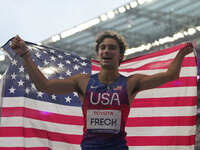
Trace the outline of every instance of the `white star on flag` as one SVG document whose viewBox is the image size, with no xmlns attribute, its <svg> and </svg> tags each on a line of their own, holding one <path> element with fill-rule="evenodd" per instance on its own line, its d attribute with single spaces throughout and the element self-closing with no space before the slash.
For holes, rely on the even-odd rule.
<svg viewBox="0 0 200 150">
<path fill-rule="evenodd" d="M 79 60 L 76 58 L 75 57 L 74 62 L 77 62 Z"/>
<path fill-rule="evenodd" d="M 34 84 L 32 82 L 31 87 L 32 89 L 36 90 L 36 88 Z"/>
<path fill-rule="evenodd" d="M 72 76 L 71 75 L 72 71 L 71 73 L 68 69 L 66 73 L 68 76 Z"/>
<path fill-rule="evenodd" d="M 14 59 L 15 60 L 11 61 L 12 65 L 17 65 L 17 61 Z"/>
<path fill-rule="evenodd" d="M 37 92 L 38 96 L 38 97 L 42 97 L 43 95 L 44 94 L 40 91 Z"/>
<path fill-rule="evenodd" d="M 59 63 L 58 66 L 59 68 L 63 69 L 64 65 L 61 63 Z"/>
<path fill-rule="evenodd" d="M 63 58 L 63 56 L 62 55 L 58 55 L 58 58 Z"/>
<path fill-rule="evenodd" d="M 24 67 L 22 65 L 19 69 L 19 72 L 24 72 Z"/>
<path fill-rule="evenodd" d="M 74 96 L 77 96 L 78 98 L 78 93 L 77 92 L 73 92 Z"/>
<path fill-rule="evenodd" d="M 67 63 L 65 64 L 70 64 L 72 63 L 68 60 L 64 61 Z"/>
<path fill-rule="evenodd" d="M 14 93 L 16 89 L 15 89 L 12 87 L 9 89 L 10 93 Z"/>
<path fill-rule="evenodd" d="M 12 75 L 11 73 L 11 78 L 14 79 L 16 79 L 16 74 L 14 72 Z"/>
<path fill-rule="evenodd" d="M 30 79 L 30 78 L 28 74 L 27 73 L 25 77 L 27 81 L 28 80 Z"/>
<path fill-rule="evenodd" d="M 81 63 L 82 66 L 86 66 L 88 64 L 84 62 Z"/>
<path fill-rule="evenodd" d="M 41 56 L 41 55 L 38 51 L 36 54 L 36 57 L 40 58 Z"/>
<path fill-rule="evenodd" d="M 78 64 L 77 66 L 76 64 L 74 67 L 74 70 L 78 70 L 79 68 Z"/>
<path fill-rule="evenodd" d="M 54 94 L 50 96 L 53 98 L 51 99 L 56 100 L 56 95 L 55 96 Z"/>
<path fill-rule="evenodd" d="M 51 60 L 54 61 L 57 59 L 53 56 L 51 56 Z"/>
<path fill-rule="evenodd" d="M 30 89 L 28 88 L 26 88 L 25 91 L 26 94 L 29 94 L 30 93 Z"/>
<path fill-rule="evenodd" d="M 18 86 L 23 86 L 24 83 L 21 79 L 18 83 Z"/>
<path fill-rule="evenodd" d="M 69 103 L 71 102 L 71 98 L 69 96 L 65 98 L 66 102 Z"/>
<path fill-rule="evenodd" d="M 49 63 L 45 58 L 44 63 L 44 65 L 48 65 Z"/>
</svg>

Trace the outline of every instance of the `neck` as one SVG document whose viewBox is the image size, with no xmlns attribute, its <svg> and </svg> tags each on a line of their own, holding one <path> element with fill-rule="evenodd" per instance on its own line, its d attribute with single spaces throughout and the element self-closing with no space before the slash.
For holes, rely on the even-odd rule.
<svg viewBox="0 0 200 150">
<path fill-rule="evenodd" d="M 99 79 L 101 82 L 106 84 L 110 84 L 116 81 L 118 78 L 120 74 L 119 74 L 118 70 L 108 70 L 102 69 L 99 74 Z"/>
</svg>

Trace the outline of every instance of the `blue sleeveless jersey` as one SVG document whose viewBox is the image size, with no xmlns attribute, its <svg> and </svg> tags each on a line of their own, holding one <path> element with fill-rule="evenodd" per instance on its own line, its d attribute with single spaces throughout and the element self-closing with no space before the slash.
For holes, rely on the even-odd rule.
<svg viewBox="0 0 200 150">
<path fill-rule="evenodd" d="M 125 127 L 130 109 L 128 98 L 127 89 L 126 83 L 127 85 L 127 80 L 125 76 L 120 75 L 118 79 L 114 83 L 107 85 L 100 82 L 98 78 L 98 73 L 90 77 L 86 91 L 84 101 L 82 106 L 84 119 L 83 139 L 81 144 L 82 150 L 122 150 L 127 150 L 126 141 L 125 137 L 126 137 Z"/>
</svg>

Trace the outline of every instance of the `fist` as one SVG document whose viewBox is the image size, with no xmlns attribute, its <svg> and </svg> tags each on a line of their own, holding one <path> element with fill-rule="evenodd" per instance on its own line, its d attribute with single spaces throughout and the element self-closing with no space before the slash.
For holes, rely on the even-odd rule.
<svg viewBox="0 0 200 150">
<path fill-rule="evenodd" d="M 20 55 L 26 52 L 27 51 L 28 51 L 26 44 L 24 41 L 25 40 L 22 40 L 18 35 L 12 39 L 11 44 L 11 48 L 19 55 Z"/>
<path fill-rule="evenodd" d="M 184 56 L 189 54 L 189 53 L 193 52 L 193 45 L 190 41 L 190 43 L 186 43 L 188 44 L 183 48 L 182 47 L 181 52 Z"/>
</svg>

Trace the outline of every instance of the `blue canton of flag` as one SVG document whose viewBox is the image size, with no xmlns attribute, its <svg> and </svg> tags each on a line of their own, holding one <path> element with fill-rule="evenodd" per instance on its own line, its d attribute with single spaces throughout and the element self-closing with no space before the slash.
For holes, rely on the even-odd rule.
<svg viewBox="0 0 200 150">
<path fill-rule="evenodd" d="M 37 45 L 33 43 L 26 42 L 28 48 L 35 63 L 46 77 L 50 79 L 54 78 L 63 79 L 67 78 L 73 75 L 82 73 L 85 74 L 91 74 L 91 64 L 89 59 L 82 57 L 77 56 L 57 49 L 44 46 Z M 46 93 L 41 92 L 36 89 L 33 83 L 30 79 L 28 74 L 26 72 L 21 58 L 13 52 L 9 45 L 11 40 L 9 40 L 2 48 L 13 58 L 7 72 L 6 77 L 5 90 L 5 97 L 21 97 L 23 96 L 28 98 L 60 104 L 64 105 L 79 106 L 81 105 L 80 100 L 77 93 L 74 93 L 66 95 L 50 95 Z"/>
</svg>

